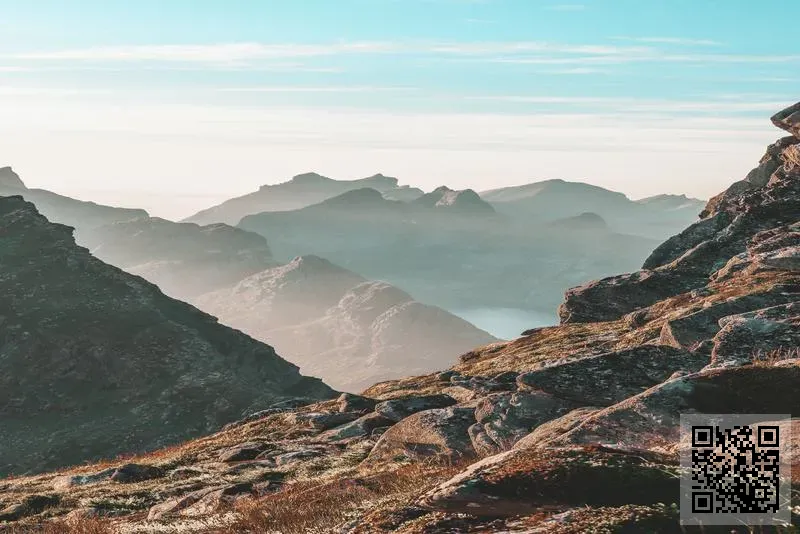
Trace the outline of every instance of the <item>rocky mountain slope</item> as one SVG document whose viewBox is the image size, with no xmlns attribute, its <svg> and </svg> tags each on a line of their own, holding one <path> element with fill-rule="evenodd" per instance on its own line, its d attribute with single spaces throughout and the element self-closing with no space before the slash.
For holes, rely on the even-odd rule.
<svg viewBox="0 0 800 534">
<path fill-rule="evenodd" d="M 234 225 L 247 215 L 264 212 L 295 210 L 315 204 L 355 189 L 369 188 L 377 190 L 387 199 L 402 201 L 411 201 L 424 194 L 421 190 L 407 186 L 400 186 L 397 179 L 379 174 L 367 178 L 346 181 L 336 180 L 314 173 L 306 173 L 295 176 L 289 181 L 274 185 L 264 185 L 256 192 L 228 200 L 219 205 L 204 210 L 186 219 L 186 221 L 200 224 L 223 223 Z"/>
<path fill-rule="evenodd" d="M 415 302 L 408 294 L 385 283 L 373 282 L 315 256 L 300 257 L 282 266 L 273 259 L 265 237 L 223 224 L 200 226 L 193 223 L 176 223 L 156 218 L 143 218 L 82 231 L 80 244 L 88 247 L 94 256 L 158 285 L 167 295 L 187 301 L 222 321 L 276 348 L 283 357 L 300 366 L 303 372 L 317 376 L 340 390 L 354 391 L 380 380 L 431 371 L 451 364 L 461 352 L 474 346 L 494 341 L 493 337 L 443 310 Z M 398 202 L 387 200 L 370 188 L 350 192 L 327 202 L 343 200 L 364 206 L 374 200 L 380 205 Z M 360 198 L 363 192 L 375 193 L 378 199 Z"/>
<path fill-rule="evenodd" d="M 130 220 L 149 216 L 146 211 L 139 209 L 119 208 L 78 200 L 41 189 L 29 189 L 11 167 L 2 167 L 0 171 L 0 196 L 18 195 L 35 204 L 40 212 L 53 222 L 72 226 L 80 231 L 111 223 Z"/>
<path fill-rule="evenodd" d="M 495 213 L 492 207 L 470 190 L 457 192 L 443 187 L 410 203 L 387 200 L 378 191 L 367 188 L 354 190 L 312 206 L 295 211 L 264 213 L 245 217 L 238 227 L 266 236 L 276 258 L 285 261 L 301 255 L 317 255 L 372 279 L 383 280 L 407 291 L 425 303 L 456 311 L 480 308 L 509 308 L 535 311 L 549 315 L 561 300 L 564 290 L 589 278 L 604 276 L 637 266 L 658 243 L 653 240 L 615 233 L 600 217 L 595 219 L 595 232 L 582 231 L 593 222 L 586 221 L 577 229 L 574 221 L 564 220 L 541 223 L 523 223 Z"/>
<path fill-rule="evenodd" d="M 782 436 L 794 435 L 788 450 L 795 526 L 779 530 L 796 533 L 800 524 L 800 423 L 800 195 L 800 103 L 775 116 L 772 121 L 792 134 L 771 145 L 756 169 L 708 204 L 701 220 L 656 249 L 639 272 L 593 282 L 569 291 L 561 309 L 562 325 L 531 330 L 517 340 L 480 347 L 462 355 L 459 364 L 443 372 L 380 383 L 354 395 L 291 409 L 268 411 L 230 426 L 221 432 L 151 455 L 32 477 L 0 481 L 0 519 L 15 528 L 46 524 L 65 532 L 238 532 L 441 533 L 495 532 L 512 533 L 745 533 L 748 529 L 732 526 L 689 528 L 679 525 L 678 453 L 683 445 L 678 427 L 680 413 L 792 413 L 795 419 L 782 425 Z M 131 481 L 126 473 L 147 473 Z"/>
<path fill-rule="evenodd" d="M 190 300 L 204 293 L 232 285 L 246 277 L 278 264 L 273 259 L 266 239 L 260 235 L 223 224 L 214 224 L 203 226 L 191 223 L 176 223 L 158 218 L 139 218 L 130 221 L 114 223 L 81 231 L 79 237 L 79 244 L 88 248 L 94 256 L 129 272 L 144 277 L 170 296 L 184 300 Z"/>
<path fill-rule="evenodd" d="M 330 397 L 334 392 L 318 380 L 301 376 L 296 367 L 277 356 L 272 348 L 218 323 L 216 319 L 184 303 L 164 296 L 156 286 L 104 263 L 74 244 L 71 227 L 51 223 L 19 196 L 0 198 L 0 335 L 0 475 L 49 469 L 123 453 L 150 450 L 220 429 L 223 424 L 284 399 L 302 396 L 316 399 Z"/>
<path fill-rule="evenodd" d="M 414 301 L 410 295 L 386 283 L 370 281 L 314 255 L 297 258 L 286 265 L 266 270 L 243 280 L 233 287 L 204 295 L 195 300 L 196 305 L 228 324 L 272 345 L 286 358 L 299 365 L 304 373 L 322 377 L 327 383 L 340 390 L 357 391 L 379 380 L 429 372 L 446 367 L 456 361 L 457 356 L 472 347 L 496 341 L 492 336 L 444 310 Z"/>
</svg>

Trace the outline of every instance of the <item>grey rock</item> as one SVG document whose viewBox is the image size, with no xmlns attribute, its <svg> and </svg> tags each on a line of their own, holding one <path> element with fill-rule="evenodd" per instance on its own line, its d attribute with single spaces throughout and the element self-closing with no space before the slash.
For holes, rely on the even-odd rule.
<svg viewBox="0 0 800 534">
<path fill-rule="evenodd" d="M 267 444 L 260 442 L 246 442 L 228 448 L 224 450 L 219 454 L 218 461 L 223 462 L 235 462 L 251 460 L 255 459 L 260 454 L 269 448 Z"/>
<path fill-rule="evenodd" d="M 538 426 L 550 420 L 557 418 L 575 408 L 575 403 L 562 400 L 540 391 L 491 394 L 479 400 L 475 410 L 476 424 L 470 427 L 469 434 L 475 449 L 481 456 L 488 456 L 507 450 Z"/>
<path fill-rule="evenodd" d="M 397 422 L 417 412 L 438 408 L 443 408 L 456 404 L 456 400 L 447 395 L 441 394 L 436 395 L 418 396 L 411 396 L 388 400 L 378 403 L 375 407 L 375 412 L 384 417 L 393 421 Z"/>
<path fill-rule="evenodd" d="M 631 349 L 583 358 L 546 367 L 520 375 L 518 382 L 521 388 L 539 390 L 584 405 L 609 406 L 641 392 L 664 381 L 676 371 L 699 371 L 709 362 L 706 356 L 675 348 L 661 345 L 644 345 Z"/>
<path fill-rule="evenodd" d="M 376 429 L 389 427 L 395 424 L 395 421 L 387 418 L 377 413 L 369 413 L 349 423 L 322 433 L 319 438 L 323 440 L 336 441 L 355 438 L 359 438 L 371 436 Z"/>
<path fill-rule="evenodd" d="M 337 404 L 340 412 L 357 412 L 361 413 L 365 412 L 372 411 L 377 403 L 376 400 L 362 396 L 350 393 L 342 393 L 337 400 Z"/>
<path fill-rule="evenodd" d="M 121 466 L 116 469 L 111 476 L 110 480 L 120 483 L 133 483 L 158 478 L 164 476 L 164 470 L 156 466 L 130 463 Z"/>
<path fill-rule="evenodd" d="M 448 408 L 431 409 L 413 414 L 392 427 L 382 435 L 364 462 L 367 465 L 400 459 L 450 461 L 474 457 L 476 453 L 468 433 L 470 427 L 476 423 L 474 408 L 452 406 Z"/>
</svg>

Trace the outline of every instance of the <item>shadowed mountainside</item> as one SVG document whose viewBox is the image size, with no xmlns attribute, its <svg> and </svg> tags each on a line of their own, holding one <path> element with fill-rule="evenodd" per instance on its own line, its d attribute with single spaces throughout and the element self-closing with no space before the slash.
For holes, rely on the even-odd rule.
<svg viewBox="0 0 800 534">
<path fill-rule="evenodd" d="M 300 376 L 297 367 L 278 357 L 272 348 L 218 323 L 216 319 L 184 303 L 164 296 L 156 286 L 104 263 L 74 244 L 71 227 L 51 223 L 19 196 L 0 198 L 0 355 L 0 474 L 40 471 L 123 453 L 150 450 L 216 430 L 223 424 L 281 400 L 301 396 L 320 399 L 333 395 L 333 391 L 317 379 Z"/>
<path fill-rule="evenodd" d="M 88 248 L 94 256 L 134 274 L 139 275 L 156 284 L 166 293 L 175 298 L 190 300 L 204 293 L 232 285 L 248 276 L 277 265 L 273 259 L 266 239 L 259 235 L 223 224 L 201 226 L 191 223 L 176 223 L 158 218 L 141 218 L 125 222 L 119 222 L 83 231 L 78 236 L 79 243 Z"/>
</svg>

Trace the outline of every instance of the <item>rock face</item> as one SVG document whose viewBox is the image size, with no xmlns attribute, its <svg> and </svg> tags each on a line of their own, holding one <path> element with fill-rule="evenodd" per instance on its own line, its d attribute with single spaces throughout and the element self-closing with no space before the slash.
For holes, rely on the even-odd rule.
<svg viewBox="0 0 800 534">
<path fill-rule="evenodd" d="M 302 395 L 318 398 L 332 396 L 332 390 L 316 379 L 302 377 L 295 366 L 279 358 L 272 348 L 219 324 L 213 317 L 163 295 L 155 286 L 99 261 L 74 243 L 71 228 L 51 223 L 20 197 L 0 198 L 0 292 L 5 296 L 0 303 L 0 414 L 4 430 L 0 435 L 0 474 L 46 469 L 124 453 L 147 450 L 212 431 L 246 413 L 280 399 Z"/>
<path fill-rule="evenodd" d="M 306 173 L 295 176 L 291 180 L 275 185 L 264 185 L 256 192 L 228 200 L 219 205 L 204 210 L 186 219 L 186 221 L 204 225 L 216 223 L 235 225 L 245 216 L 257 213 L 300 209 L 326 200 L 356 189 L 369 188 L 376 191 L 384 198 L 400 201 L 411 201 L 423 195 L 422 191 L 418 189 L 399 185 L 397 178 L 377 174 L 363 179 L 344 181 L 335 180 L 315 173 Z"/>
<path fill-rule="evenodd" d="M 0 520 L 13 521 L 22 527 L 35 526 L 55 515 L 114 514 L 114 528 L 178 530 L 224 522 L 231 531 L 283 529 L 298 532 L 441 534 L 479 532 L 582 534 L 586 532 L 684 532 L 679 515 L 678 457 L 690 438 L 680 435 L 681 413 L 792 414 L 793 419 L 779 423 L 782 440 L 793 431 L 786 457 L 792 467 L 791 492 L 800 489 L 800 394 L 800 343 L 800 273 L 797 268 L 800 175 L 795 157 L 800 138 L 771 145 L 765 161 L 738 186 L 709 202 L 702 220 L 656 249 L 641 272 L 600 281 L 567 293 L 563 325 L 533 329 L 520 338 L 473 349 L 448 370 L 378 383 L 362 392 L 304 406 L 299 401 L 249 417 L 216 434 L 136 459 L 135 466 L 86 466 L 50 475 L 0 481 Z M 111 474 L 132 469 L 157 477 L 133 483 L 114 482 Z M 786 111 L 776 120 L 791 131 L 793 111 Z M 231 511 L 232 502 L 261 496 Z M 723 534 L 732 527 L 711 527 L 706 532 Z M 373 317 L 376 310 L 366 305 L 358 313 Z M 39 285 L 19 283 L 34 295 Z"/>
<path fill-rule="evenodd" d="M 793 157 L 800 140 L 793 136 L 784 138 L 769 146 L 758 167 L 726 191 L 711 200 L 701 214 L 702 219 L 656 249 L 644 264 L 645 269 L 635 273 L 607 278 L 569 290 L 559 312 L 562 323 L 618 320 L 626 314 L 652 305 L 663 300 L 728 279 L 737 272 L 778 271 L 796 272 L 793 248 L 787 245 L 796 241 L 796 232 L 793 227 L 800 219 L 800 185 L 797 177 L 800 169 Z M 772 119 L 790 132 L 796 126 L 793 117 L 796 112 L 792 106 Z M 765 240 L 771 242 L 769 255 L 765 256 L 762 246 Z"/>
<path fill-rule="evenodd" d="M 204 295 L 193 301 L 202 309 L 219 317 L 221 321 L 275 346 L 277 350 L 308 373 L 319 376 L 338 389 L 356 391 L 378 380 L 430 372 L 455 362 L 459 354 L 472 347 L 497 341 L 494 337 L 444 310 L 416 302 L 406 293 L 386 283 L 368 281 L 356 274 L 315 256 L 303 256 L 295 259 L 287 265 L 263 271 L 241 281 L 233 287 Z"/>
<path fill-rule="evenodd" d="M 200 226 L 190 223 L 176 223 L 158 218 L 142 218 L 129 221 L 116 223 L 82 231 L 78 236 L 78 243 L 88 248 L 94 256 L 134 274 L 139 275 L 158 285 L 160 289 L 171 296 L 185 300 L 190 300 L 204 293 L 232 285 L 246 277 L 275 265 L 266 240 L 262 236 L 223 224 Z"/>
</svg>

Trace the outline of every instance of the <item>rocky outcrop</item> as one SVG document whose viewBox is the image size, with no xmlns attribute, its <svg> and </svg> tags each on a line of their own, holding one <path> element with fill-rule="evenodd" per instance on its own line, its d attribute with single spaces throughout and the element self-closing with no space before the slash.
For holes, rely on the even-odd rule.
<svg viewBox="0 0 800 534">
<path fill-rule="evenodd" d="M 733 268 L 739 271 L 754 265 L 777 270 L 796 271 L 796 256 L 790 247 L 777 245 L 768 253 L 757 250 L 763 240 L 794 241 L 792 226 L 800 219 L 800 169 L 794 161 L 794 152 L 800 143 L 800 139 L 794 136 L 784 138 L 769 146 L 758 167 L 726 191 L 711 200 L 701 214 L 702 220 L 664 243 L 646 260 L 643 271 L 604 279 L 568 290 L 559 312 L 562 323 L 618 320 L 624 315 L 666 299 L 709 285 L 716 279 L 730 275 Z M 792 132 L 795 111 L 794 106 L 777 115 L 776 123 Z"/>
<path fill-rule="evenodd" d="M 548 366 L 541 369 L 520 375 L 517 380 L 521 387 L 542 391 L 585 406 L 609 406 L 639 393 L 666 380 L 675 372 L 697 372 L 708 363 L 708 356 L 696 354 L 666 346 L 650 346 L 646 345 L 627 350 L 588 357 L 565 363 Z"/>
<path fill-rule="evenodd" d="M 426 459 L 436 461 L 460 461 L 476 456 L 468 435 L 468 428 L 476 422 L 474 408 L 462 407 L 451 407 L 423 411 L 412 415 L 399 422 L 382 435 L 365 461 L 368 466 L 384 462 Z"/>
<path fill-rule="evenodd" d="M 422 505 L 438 511 L 484 516 L 517 516 L 584 506 L 616 506 L 626 504 L 650 504 L 669 502 L 679 494 L 679 479 L 674 459 L 640 451 L 597 447 L 578 447 L 541 450 L 514 450 L 480 461 L 422 497 Z"/>
<path fill-rule="evenodd" d="M 771 117 L 771 121 L 777 126 L 787 131 L 797 138 L 800 138 L 800 102 L 783 110 Z"/>
<path fill-rule="evenodd" d="M 226 423 L 278 400 L 302 394 L 317 398 L 331 396 L 334 392 L 318 380 L 301 376 L 296 367 L 277 356 L 272 348 L 217 323 L 216 319 L 186 304 L 164 296 L 155 286 L 98 260 L 74 243 L 71 228 L 51 223 L 20 197 L 0 198 L 0 292 L 5 296 L 0 303 L 0 414 L 4 429 L 0 436 L 0 473 L 41 470 L 113 455 L 148 450 L 215 430 Z"/>
</svg>

